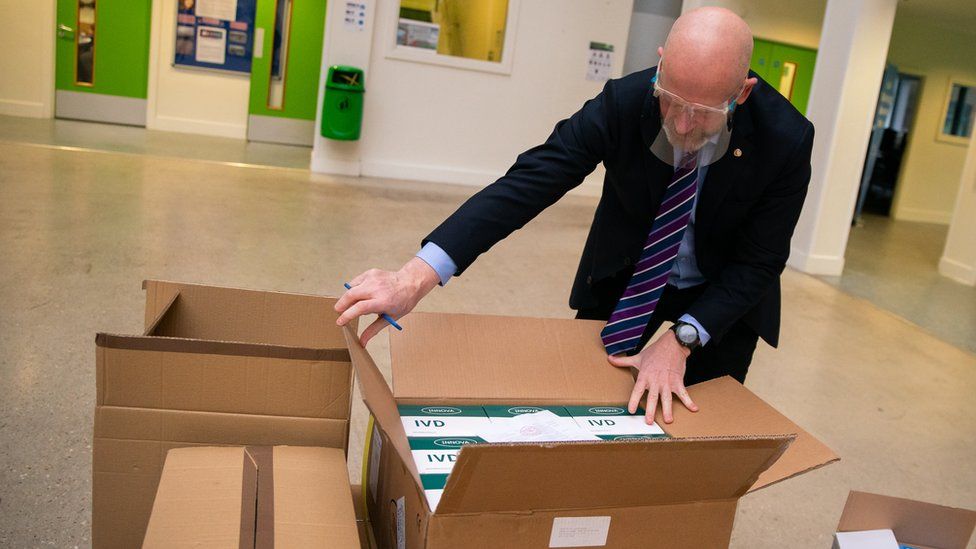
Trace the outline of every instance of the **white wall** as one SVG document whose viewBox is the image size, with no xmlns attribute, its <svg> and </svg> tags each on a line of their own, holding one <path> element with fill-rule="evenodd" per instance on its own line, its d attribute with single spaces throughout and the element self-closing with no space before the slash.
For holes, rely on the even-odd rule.
<svg viewBox="0 0 976 549">
<path fill-rule="evenodd" d="M 361 139 L 357 144 L 337 143 L 317 138 L 313 156 L 313 170 L 353 173 L 372 176 L 439 181 L 485 186 L 504 173 L 519 153 L 545 140 L 556 122 L 578 110 L 584 101 L 598 94 L 603 84 L 585 80 L 589 41 L 608 42 L 616 47 L 614 74 L 621 75 L 633 0 L 523 0 L 520 5 L 515 43 L 504 45 L 514 55 L 511 75 L 495 74 L 391 59 L 386 56 L 395 32 L 398 2 L 383 2 L 376 6 L 375 19 L 370 21 L 371 46 L 367 69 L 364 125 Z M 365 35 L 326 24 L 326 64 L 362 58 L 362 51 L 338 43 L 363 44 Z M 602 177 L 602 167 L 587 180 L 580 192 L 599 194 Z"/>
<path fill-rule="evenodd" d="M 5 23 L 0 34 L 0 102 L 0 114 L 44 118 L 53 117 L 54 86 L 55 0 L 0 0 L 0 12 Z"/>
<path fill-rule="evenodd" d="M 909 135 L 909 141 L 896 187 L 896 194 L 891 215 L 897 219 L 948 224 L 953 212 L 966 155 L 966 146 L 937 140 L 936 136 L 944 118 L 944 103 L 951 76 L 976 83 L 976 30 L 966 35 L 932 22 L 905 17 L 896 19 L 888 61 L 896 64 L 900 71 L 923 76 L 922 88 L 914 125 Z"/>
<path fill-rule="evenodd" d="M 968 285 L 976 286 L 976 138 L 970 142 L 956 200 L 955 208 L 944 251 L 939 264 L 939 271 L 943 275 Z"/>
<path fill-rule="evenodd" d="M 176 17 L 176 0 L 154 0 L 152 12 L 147 109 L 147 127 L 151 129 L 229 137 L 242 139 L 246 138 L 250 76 L 173 67 Z"/>
</svg>

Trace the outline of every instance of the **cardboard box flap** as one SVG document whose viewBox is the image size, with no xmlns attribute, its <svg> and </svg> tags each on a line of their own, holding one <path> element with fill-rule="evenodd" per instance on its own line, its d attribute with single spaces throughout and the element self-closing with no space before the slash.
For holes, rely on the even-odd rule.
<svg viewBox="0 0 976 549">
<path fill-rule="evenodd" d="M 922 547 L 937 547 L 942 549 L 965 548 L 976 529 L 976 511 L 949 507 L 907 499 L 855 491 L 851 490 L 837 529 L 841 532 L 880 529 L 892 529 L 899 543 Z"/>
<path fill-rule="evenodd" d="M 221 355 L 315 361 L 349 362 L 349 352 L 344 348 L 312 348 L 227 341 L 215 341 L 176 337 L 144 336 L 98 333 L 96 337 L 96 347 L 131 350 Z"/>
<path fill-rule="evenodd" d="M 143 283 L 146 293 L 146 329 L 155 323 L 152 335 L 223 341 L 229 341 L 311 348 L 341 348 L 344 344 L 343 336 L 335 323 L 338 316 L 334 309 L 336 298 L 322 296 L 231 288 L 149 280 Z"/>
<path fill-rule="evenodd" d="M 393 394 L 371 356 L 362 346 L 355 330 L 347 325 L 343 331 L 364 402 L 382 431 L 386 434 L 403 464 L 408 468 L 417 485 L 421 486 L 420 477 L 410 449 Z"/>
<path fill-rule="evenodd" d="M 533 444 L 479 444 L 464 446 L 449 477 L 435 514 L 494 512 L 520 512 L 561 509 L 582 509 L 651 506 L 717 500 L 733 500 L 743 495 L 763 471 L 779 458 L 793 440 L 793 436 L 769 436 L 698 439 L 664 439 L 630 442 L 588 442 Z"/>
<path fill-rule="evenodd" d="M 403 332 L 391 332 L 390 340 L 395 398 L 399 401 L 435 402 L 464 401 L 535 404 L 551 402 L 573 402 L 581 405 L 620 403 L 628 398 L 634 385 L 630 371 L 610 366 L 599 337 L 603 322 L 566 319 L 547 319 L 460 314 L 412 313 Z"/>
<path fill-rule="evenodd" d="M 778 461 L 762 474 L 750 491 L 756 490 L 838 460 L 839 458 L 832 450 L 770 406 L 731 377 L 723 377 L 689 387 L 689 393 L 700 409 L 694 414 L 679 404 L 674 406 L 674 422 L 665 425 L 659 408 L 656 420 L 672 437 L 699 437 L 796 434 L 796 440 Z"/>
<path fill-rule="evenodd" d="M 179 289 L 174 289 L 169 295 L 169 299 L 165 299 L 165 295 L 154 294 L 152 305 L 146 307 L 146 327 L 142 335 L 148 336 L 153 333 L 159 324 L 173 306 L 179 297 Z M 150 314 L 155 315 L 150 319 Z M 158 302 L 162 302 L 161 307 Z"/>
<path fill-rule="evenodd" d="M 177 297 L 179 293 L 181 284 L 175 283 L 170 283 L 154 280 L 144 280 L 142 283 L 142 289 L 146 292 L 146 296 L 144 328 L 144 334 L 150 334 L 151 330 L 165 314 Z"/>
<path fill-rule="evenodd" d="M 341 450 L 330 448 L 276 446 L 273 450 L 273 543 L 263 547 L 280 549 L 318 547 L 352 549 L 360 546 L 345 457 Z"/>
<path fill-rule="evenodd" d="M 200 447 L 174 449 L 168 452 L 143 544 L 144 548 L 189 546 L 205 539 L 209 544 L 227 547 L 254 548 L 254 503 L 257 487 L 257 466 L 242 447 Z"/>
</svg>

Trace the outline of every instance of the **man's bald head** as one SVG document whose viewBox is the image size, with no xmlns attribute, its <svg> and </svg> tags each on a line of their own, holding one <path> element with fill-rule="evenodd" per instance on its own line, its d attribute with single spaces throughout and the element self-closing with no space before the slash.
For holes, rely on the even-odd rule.
<svg viewBox="0 0 976 549">
<path fill-rule="evenodd" d="M 730 10 L 717 7 L 703 7 L 685 13 L 676 20 L 669 34 L 663 50 L 664 66 L 662 76 L 668 86 L 687 91 L 689 100 L 704 102 L 726 99 L 740 90 L 748 73 L 753 45 L 752 33 L 745 21 Z"/>
</svg>

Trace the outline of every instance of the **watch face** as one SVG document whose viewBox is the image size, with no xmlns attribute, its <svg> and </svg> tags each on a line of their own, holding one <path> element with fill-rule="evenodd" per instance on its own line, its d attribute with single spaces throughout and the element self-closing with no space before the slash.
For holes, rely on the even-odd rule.
<svg viewBox="0 0 976 549">
<path fill-rule="evenodd" d="M 680 341 L 687 344 L 691 344 L 695 342 L 698 338 L 697 330 L 693 326 L 689 325 L 682 325 L 677 328 L 676 333 Z"/>
</svg>

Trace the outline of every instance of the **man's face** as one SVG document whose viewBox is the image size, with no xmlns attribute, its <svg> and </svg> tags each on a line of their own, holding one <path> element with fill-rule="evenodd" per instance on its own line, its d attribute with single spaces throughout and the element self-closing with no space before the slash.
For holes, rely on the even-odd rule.
<svg viewBox="0 0 976 549">
<path fill-rule="evenodd" d="M 662 124 L 667 138 L 672 146 L 687 153 L 695 152 L 699 150 L 713 137 L 719 134 L 726 121 L 725 115 L 717 115 L 710 113 L 697 113 L 681 107 L 676 107 L 673 102 L 662 98 L 660 102 L 661 106 Z"/>
<path fill-rule="evenodd" d="M 682 68 L 676 64 L 668 66 L 665 72 L 659 63 L 658 79 L 655 90 L 659 100 L 662 119 L 662 125 L 668 140 L 672 146 L 687 153 L 698 151 L 712 138 L 720 133 L 727 122 L 730 101 L 739 95 L 740 88 L 732 91 L 727 83 L 711 80 L 700 75 L 693 75 L 683 79 Z"/>
</svg>

